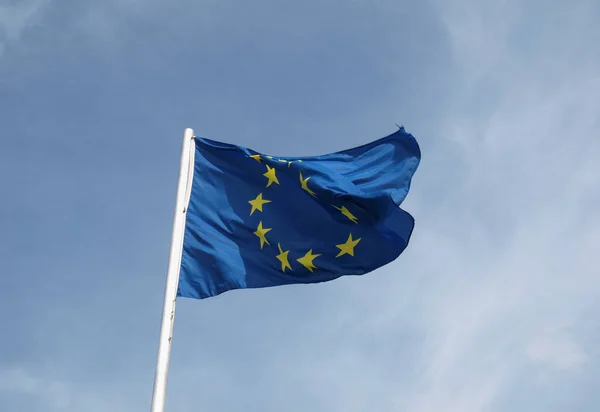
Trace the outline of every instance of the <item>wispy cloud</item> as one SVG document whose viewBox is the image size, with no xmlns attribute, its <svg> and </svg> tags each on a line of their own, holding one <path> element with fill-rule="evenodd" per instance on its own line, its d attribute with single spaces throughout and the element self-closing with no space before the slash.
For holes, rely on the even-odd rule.
<svg viewBox="0 0 600 412">
<path fill-rule="evenodd" d="M 22 404 L 26 406 L 28 410 L 55 412 L 82 411 L 99 412 L 109 410 L 118 412 L 136 410 L 143 410 L 142 405 L 133 406 L 126 399 L 122 390 L 115 393 L 106 392 L 102 385 L 92 388 L 73 381 L 65 381 L 36 371 L 28 367 L 17 366 L 0 370 L 0 397 L 7 399 L 15 398 L 23 399 Z"/>
<path fill-rule="evenodd" d="M 12 368 L 0 370 L 0 393 L 20 395 L 24 395 L 47 406 L 51 410 L 63 410 L 71 405 L 72 399 L 72 395 L 69 388 L 65 383 L 47 380 L 33 375 L 23 368 Z"/>
<path fill-rule="evenodd" d="M 578 367 L 588 361 L 589 357 L 581 347 L 564 331 L 557 331 L 542 334 L 531 342 L 527 349 L 527 354 L 533 361 L 545 364 L 561 369 L 570 369 Z"/>
<path fill-rule="evenodd" d="M 50 2 L 50 0 L 25 0 L 9 4 L 0 5 L 0 57 L 8 46 L 17 43 L 27 30 L 38 22 L 39 19 L 42 15 L 44 10 Z"/>
<path fill-rule="evenodd" d="M 464 93 L 456 95 L 458 106 L 449 109 L 449 137 L 463 145 L 465 157 L 448 159 L 447 168 L 454 162 L 464 162 L 468 171 L 451 189 L 453 193 L 439 211 L 439 219 L 422 219 L 417 263 L 447 250 L 441 262 L 428 264 L 427 304 L 422 305 L 424 326 L 430 339 L 422 371 L 418 376 L 422 392 L 408 397 L 407 410 L 430 411 L 470 411 L 501 410 L 503 403 L 511 396 L 512 384 L 525 374 L 535 374 L 542 363 L 558 367 L 548 379 L 569 380 L 574 376 L 563 374 L 563 370 L 584 365 L 589 357 L 575 336 L 559 332 L 548 334 L 547 330 L 566 324 L 578 331 L 584 326 L 577 321 L 587 310 L 599 310 L 600 274 L 593 262 L 600 214 L 594 194 L 599 189 L 598 180 L 591 177 L 600 173 L 596 160 L 600 155 L 600 126 L 596 119 L 600 106 L 595 98 L 600 91 L 600 79 L 590 69 L 592 61 L 581 60 L 574 66 L 572 56 L 555 55 L 553 38 L 543 39 L 533 48 L 519 41 L 521 35 L 539 38 L 539 33 L 520 32 L 526 13 L 525 6 L 511 2 L 502 2 L 487 6 L 463 1 L 463 7 L 448 4 L 443 13 L 457 60 L 462 66 Z M 580 26 L 589 26 L 590 20 L 580 8 L 563 15 L 560 36 L 563 42 L 579 41 Z M 555 9 L 536 15 L 537 23 L 552 25 Z M 594 4 L 588 3 L 588 15 L 595 12 Z M 545 68 L 551 55 L 553 68 Z M 551 33 L 545 26 L 541 33 Z"/>
</svg>

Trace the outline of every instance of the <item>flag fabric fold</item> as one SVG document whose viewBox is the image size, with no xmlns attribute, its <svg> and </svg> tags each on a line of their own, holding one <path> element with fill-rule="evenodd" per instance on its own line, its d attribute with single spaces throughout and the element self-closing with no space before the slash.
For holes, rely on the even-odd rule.
<svg viewBox="0 0 600 412">
<path fill-rule="evenodd" d="M 401 128 L 393 134 L 362 146 L 330 154 L 303 157 L 271 156 L 243 147 L 196 137 L 192 187 L 187 212 L 178 290 L 178 297 L 207 298 L 233 289 L 260 288 L 291 284 L 326 282 L 342 276 L 366 274 L 396 259 L 407 248 L 414 226 L 414 218 L 399 207 L 409 192 L 412 178 L 420 162 L 421 152 L 414 137 Z"/>
</svg>

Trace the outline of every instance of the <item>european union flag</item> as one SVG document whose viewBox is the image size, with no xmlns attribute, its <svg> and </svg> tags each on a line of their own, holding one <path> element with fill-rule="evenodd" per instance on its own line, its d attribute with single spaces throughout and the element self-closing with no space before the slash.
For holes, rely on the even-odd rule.
<svg viewBox="0 0 600 412">
<path fill-rule="evenodd" d="M 407 246 L 414 226 L 413 216 L 398 207 L 408 193 L 412 177 L 421 161 L 420 149 L 414 137 L 401 128 L 397 132 L 371 143 L 340 152 L 310 157 L 288 157 L 270 156 L 242 147 L 196 137 L 193 182 L 187 213 L 178 292 L 178 297 L 207 298 L 233 289 L 258 288 L 291 284 L 324 282 L 346 275 L 362 275 L 382 266 L 397 258 Z"/>
</svg>

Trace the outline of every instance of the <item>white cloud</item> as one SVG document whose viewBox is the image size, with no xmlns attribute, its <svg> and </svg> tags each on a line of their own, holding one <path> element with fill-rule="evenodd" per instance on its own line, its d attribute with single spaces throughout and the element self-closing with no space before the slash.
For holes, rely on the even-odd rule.
<svg viewBox="0 0 600 412">
<path fill-rule="evenodd" d="M 61 380 L 41 373 L 37 373 L 30 368 L 18 366 L 0 370 L 0 398 L 7 398 L 1 394 L 15 395 L 27 398 L 24 405 L 37 406 L 41 410 L 51 412 L 77 412 L 81 411 L 94 412 L 109 411 L 121 412 L 140 409 L 138 404 L 136 409 L 128 400 L 123 400 L 126 396 L 122 386 L 107 389 L 105 385 L 95 385 L 90 389 L 80 382 Z M 7 407 L 11 408 L 9 403 Z"/>
<path fill-rule="evenodd" d="M 24 0 L 12 5 L 0 5 L 0 57 L 8 46 L 12 45 L 19 41 L 25 32 L 35 24 L 36 24 L 45 8 L 50 2 L 50 0 Z"/>
<path fill-rule="evenodd" d="M 36 399 L 46 405 L 51 410 L 61 410 L 69 406 L 71 402 L 71 394 L 67 385 L 61 382 L 49 381 L 34 375 L 22 368 L 12 368 L 0 371 L 0 392 L 28 395 Z"/>
<path fill-rule="evenodd" d="M 535 362 L 543 363 L 556 368 L 563 369 L 569 369 L 577 367 L 588 361 L 589 357 L 577 343 L 563 331 L 544 334 L 533 340 L 527 348 L 527 355 Z"/>
</svg>

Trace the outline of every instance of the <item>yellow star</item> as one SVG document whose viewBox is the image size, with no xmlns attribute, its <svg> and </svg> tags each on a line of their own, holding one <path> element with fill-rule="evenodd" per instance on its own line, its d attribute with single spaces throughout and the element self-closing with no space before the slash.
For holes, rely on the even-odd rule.
<svg viewBox="0 0 600 412">
<path fill-rule="evenodd" d="M 265 236 L 267 232 L 268 232 L 273 229 L 269 228 L 263 228 L 262 223 L 262 221 L 260 221 L 256 231 L 253 233 L 260 239 L 260 243 L 261 249 L 262 249 L 265 243 L 269 245 L 271 244 L 268 241 Z"/>
<path fill-rule="evenodd" d="M 268 182 L 266 187 L 268 187 L 274 182 L 277 184 L 279 184 L 279 182 L 276 176 L 276 172 L 275 169 L 270 167 L 271 166 L 266 165 L 267 169 L 267 172 L 262 175 L 268 178 Z"/>
<path fill-rule="evenodd" d="M 278 248 L 280 253 L 275 257 L 281 262 L 282 268 L 282 272 L 285 272 L 285 269 L 288 268 L 292 270 L 288 260 L 288 256 L 289 250 L 287 251 L 283 251 L 279 243 L 278 244 Z"/>
<path fill-rule="evenodd" d="M 258 210 L 261 212 L 263 212 L 262 206 L 267 203 L 271 203 L 271 200 L 267 200 L 262 198 L 262 193 L 260 193 L 254 200 L 248 201 L 252 206 L 250 214 L 251 216 L 254 212 L 254 211 Z"/>
<path fill-rule="evenodd" d="M 350 220 L 355 223 L 357 223 L 358 219 L 344 206 L 340 207 L 333 205 L 332 206 L 338 210 L 340 210 L 342 214 L 348 218 Z"/>
<path fill-rule="evenodd" d="M 352 234 L 350 234 L 346 242 L 347 243 L 341 244 L 335 246 L 340 249 L 340 250 L 339 254 L 335 257 L 337 258 L 343 255 L 348 254 L 352 256 L 354 256 L 354 247 L 360 242 L 361 238 L 354 240 L 352 238 Z"/>
<path fill-rule="evenodd" d="M 278 162 L 285 163 L 288 161 L 283 159 L 278 159 Z"/>
<path fill-rule="evenodd" d="M 297 261 L 303 265 L 305 267 L 311 272 L 313 272 L 313 268 L 314 269 L 318 268 L 313 264 L 313 260 L 317 257 L 322 255 L 318 254 L 312 254 L 312 249 L 311 249 L 301 258 L 297 259 Z"/>
<path fill-rule="evenodd" d="M 307 185 L 307 183 L 310 178 L 310 177 L 305 178 L 307 179 L 303 179 L 302 173 L 300 171 L 300 176 L 301 188 L 309 193 L 311 196 L 316 197 L 316 193 L 309 189 Z"/>
<path fill-rule="evenodd" d="M 262 159 L 260 155 L 258 154 L 254 154 L 256 155 L 250 155 L 249 157 L 255 160 L 260 163 L 262 163 Z"/>
</svg>

